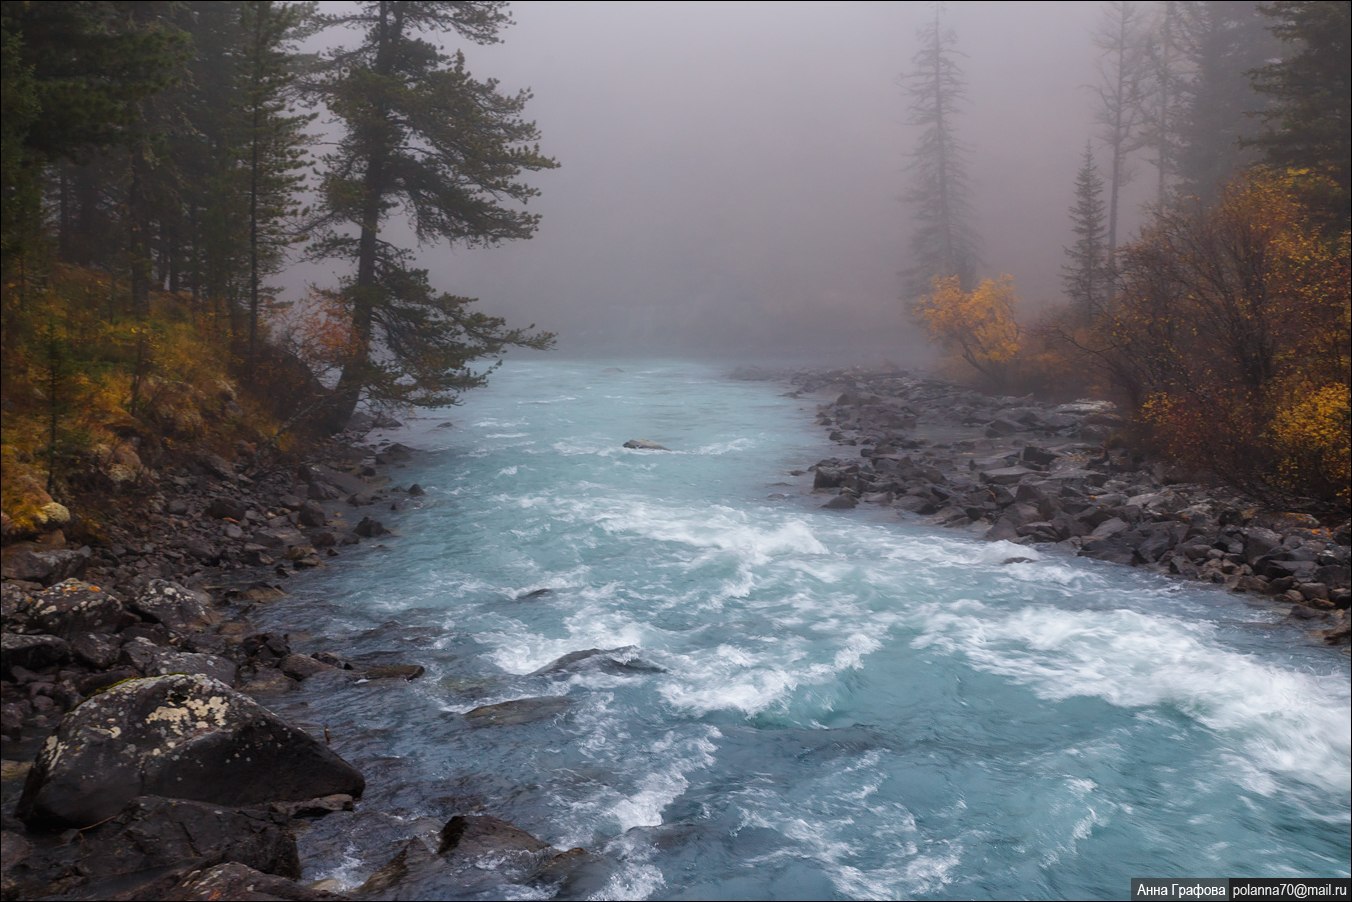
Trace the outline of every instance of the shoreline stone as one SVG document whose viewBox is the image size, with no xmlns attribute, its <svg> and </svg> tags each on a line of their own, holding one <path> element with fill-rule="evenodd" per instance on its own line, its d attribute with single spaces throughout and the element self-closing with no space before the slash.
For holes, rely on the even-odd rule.
<svg viewBox="0 0 1352 902">
<path fill-rule="evenodd" d="M 785 373 L 793 396 L 822 398 L 816 420 L 842 448 L 858 448 L 857 456 L 828 458 L 813 464 L 812 493 L 833 495 L 821 506 L 845 510 L 860 504 L 897 508 L 899 515 L 976 532 L 988 539 L 1059 548 L 1067 553 L 1149 569 L 1179 578 L 1222 585 L 1234 592 L 1258 594 L 1313 611 L 1322 628 L 1313 634 L 1328 645 L 1348 643 L 1349 565 L 1352 561 L 1352 522 L 1325 527 L 1306 513 L 1267 510 L 1235 491 L 1114 448 L 1110 437 L 1126 424 L 1108 402 L 1082 401 L 1052 406 L 1029 398 L 996 397 L 898 370 L 852 369 Z"/>
</svg>

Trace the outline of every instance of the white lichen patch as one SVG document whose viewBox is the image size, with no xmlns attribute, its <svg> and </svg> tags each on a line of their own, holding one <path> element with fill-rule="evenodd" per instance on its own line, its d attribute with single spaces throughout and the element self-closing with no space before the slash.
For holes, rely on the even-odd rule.
<svg viewBox="0 0 1352 902">
<path fill-rule="evenodd" d="M 222 727 L 225 725 L 231 702 L 225 696 L 210 696 L 202 699 L 187 699 L 177 705 L 164 705 L 151 712 L 146 718 L 147 724 L 163 724 L 171 735 Z"/>
<path fill-rule="evenodd" d="M 41 759 L 44 765 L 49 771 L 55 767 L 65 748 L 55 734 L 48 737 L 43 746 L 41 754 Z"/>
</svg>

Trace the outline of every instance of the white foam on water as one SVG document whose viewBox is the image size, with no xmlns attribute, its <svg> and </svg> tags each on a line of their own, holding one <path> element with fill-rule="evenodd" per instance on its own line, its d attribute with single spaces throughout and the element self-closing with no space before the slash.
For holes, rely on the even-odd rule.
<svg viewBox="0 0 1352 902">
<path fill-rule="evenodd" d="M 591 900 L 640 900 L 648 898 L 665 886 L 665 880 L 660 869 L 650 862 L 656 850 L 634 834 L 623 834 L 605 845 L 604 852 L 609 856 L 622 861 L 621 867 L 611 875 L 605 886 L 587 898 Z"/>
<path fill-rule="evenodd" d="M 739 438 L 733 440 L 713 443 L 701 446 L 695 449 L 694 454 L 717 456 L 748 449 L 754 447 L 755 442 L 748 438 Z"/>
<path fill-rule="evenodd" d="M 999 540 L 978 546 L 975 554 L 971 556 L 972 562 L 993 565 L 1001 565 L 1006 560 L 1022 558 L 1032 561 L 1042 560 L 1043 555 L 1034 548 L 1003 540 Z"/>
<path fill-rule="evenodd" d="M 514 476 L 518 475 L 519 469 L 518 465 L 513 465 L 501 469 L 494 475 L 499 476 Z"/>
<path fill-rule="evenodd" d="M 1055 700 L 1091 695 L 1123 708 L 1170 706 L 1225 738 L 1238 754 L 1263 770 L 1345 793 L 1352 785 L 1352 713 L 1347 682 L 1342 678 L 1287 669 L 1218 646 L 1213 625 L 1126 610 L 1073 612 L 1042 606 L 1030 606 L 1011 612 L 973 602 L 963 607 L 933 607 L 926 618 L 925 634 L 915 640 L 915 647 L 935 646 L 961 654 L 978 667 L 1027 685 L 1041 697 Z M 1248 775 L 1246 786 L 1267 795 L 1279 785 Z"/>
<path fill-rule="evenodd" d="M 796 555 L 825 555 L 827 550 L 804 520 L 792 517 L 761 525 L 762 520 L 731 508 L 715 505 L 710 511 L 675 508 L 637 500 L 623 505 L 597 510 L 596 519 L 603 528 L 611 532 L 635 533 L 654 540 L 682 544 L 692 547 L 733 553 L 753 565 L 764 564 L 775 556 Z"/>
</svg>

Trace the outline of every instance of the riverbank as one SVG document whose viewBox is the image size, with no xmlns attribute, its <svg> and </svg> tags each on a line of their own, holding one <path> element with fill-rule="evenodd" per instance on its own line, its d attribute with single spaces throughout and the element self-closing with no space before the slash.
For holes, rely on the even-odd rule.
<svg viewBox="0 0 1352 902">
<path fill-rule="evenodd" d="M 296 655 L 286 634 L 259 633 L 249 625 L 253 612 L 283 596 L 289 578 L 323 565 L 346 547 L 385 534 L 379 511 L 397 508 L 420 489 L 395 485 L 380 471 L 409 457 L 399 445 L 366 446 L 352 432 L 315 445 L 304 458 L 280 457 L 261 465 L 258 455 L 241 454 L 237 460 L 198 450 L 177 454 L 140 480 L 145 492 L 89 500 L 99 510 L 100 542 L 75 546 L 60 529 L 3 548 L 4 664 L 0 679 L 0 716 L 4 736 L 3 898 L 190 898 L 224 892 L 228 896 L 253 883 L 285 898 L 331 898 L 290 883 L 302 873 L 293 835 L 315 816 L 352 807 L 364 784 L 361 775 L 327 749 L 327 743 L 275 718 L 252 700 L 286 692 L 317 673 L 331 672 L 349 679 L 415 679 L 422 671 L 417 665 L 365 664 L 332 654 Z M 160 711 L 211 711 L 186 733 L 148 731 L 148 704 Z M 241 751 L 261 729 L 272 750 L 246 775 L 223 754 Z M 189 789 L 161 785 L 171 777 L 153 761 L 172 755 L 192 772 Z M 167 802 L 163 795 L 231 806 L 226 814 L 193 802 Z M 97 714 L 107 723 L 83 723 Z M 106 801 L 94 812 L 90 798 Z"/>
<path fill-rule="evenodd" d="M 823 459 L 812 466 L 814 492 L 832 496 L 823 506 L 845 510 L 860 504 L 894 508 L 900 515 L 1017 544 L 1047 546 L 1075 555 L 1149 569 L 1179 578 L 1216 584 L 1287 607 L 1290 618 L 1324 644 L 1348 646 L 1352 522 L 1325 526 L 1309 515 L 1271 510 L 1230 489 L 1137 457 L 1113 445 L 1112 436 L 1126 425 L 1106 401 L 1050 405 L 1027 398 L 992 397 L 945 382 L 898 371 L 841 369 L 787 374 L 796 396 L 823 398 L 816 419 L 839 445 L 859 450 L 850 456 Z"/>
</svg>

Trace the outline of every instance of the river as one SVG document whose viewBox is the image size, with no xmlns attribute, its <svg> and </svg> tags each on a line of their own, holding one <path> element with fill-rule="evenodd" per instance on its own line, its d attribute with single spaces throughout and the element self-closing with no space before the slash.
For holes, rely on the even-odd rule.
<svg viewBox="0 0 1352 902">
<path fill-rule="evenodd" d="M 775 383 L 727 381 L 718 366 L 684 362 L 587 362 L 537 359 L 509 363 L 459 407 L 424 415 L 385 435 L 422 450 L 390 478 L 426 489 L 400 512 L 375 513 L 396 531 L 290 583 L 290 595 L 257 617 L 262 627 L 288 630 L 298 648 L 425 665 L 428 674 L 412 683 L 312 681 L 270 706 L 318 731 L 368 776 L 368 794 L 355 813 L 326 817 L 300 838 L 308 874 L 354 888 L 415 832 L 459 813 L 492 813 L 563 849 L 579 846 L 594 854 L 564 883 L 519 883 L 490 864 L 441 888 L 442 898 L 805 899 L 1126 897 L 1131 877 L 1348 875 L 1352 798 L 1349 657 L 1317 645 L 1276 611 L 1219 590 L 899 519 L 891 510 L 824 511 L 795 470 L 837 453 L 813 420 L 815 405 Z M 477 727 L 463 715 L 481 705 L 544 695 L 567 699 L 552 715 L 529 723 Z M 607 651 L 550 673 L 535 674 L 563 655 L 593 648 Z M 672 452 L 623 450 L 629 438 L 654 439 Z"/>
</svg>

